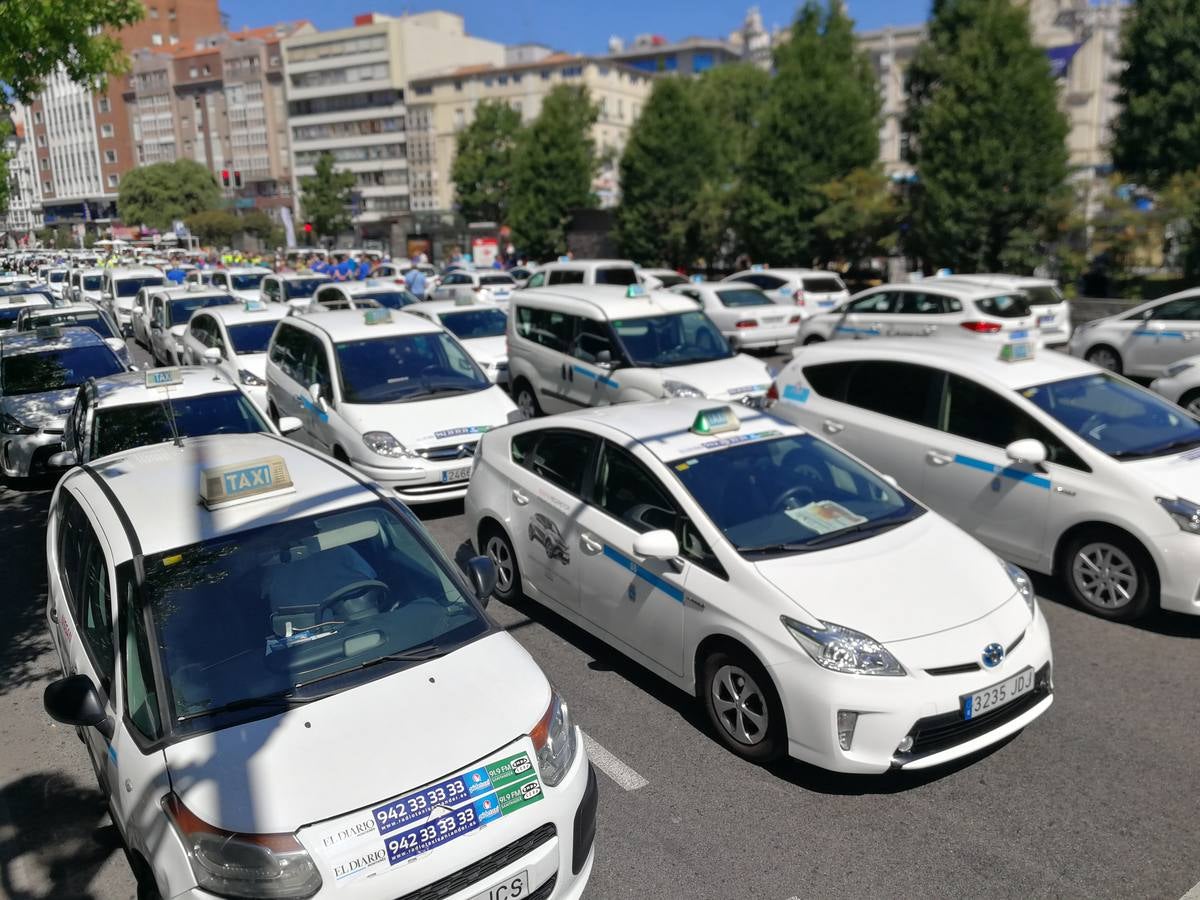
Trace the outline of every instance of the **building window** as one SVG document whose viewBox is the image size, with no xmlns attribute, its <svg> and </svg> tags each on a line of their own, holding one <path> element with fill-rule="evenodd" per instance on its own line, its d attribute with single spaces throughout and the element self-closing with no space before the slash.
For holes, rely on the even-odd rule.
<svg viewBox="0 0 1200 900">
<path fill-rule="evenodd" d="M 105 97 L 101 97 L 98 102 L 98 111 L 101 113 L 107 113 L 111 111 L 111 104 L 109 98 Z"/>
<path fill-rule="evenodd" d="M 112 138 L 114 135 L 114 128 L 112 124 L 105 124 L 101 126 L 101 137 L 106 138 Z"/>
<path fill-rule="evenodd" d="M 564 78 L 577 77 L 582 76 L 582 66 L 571 66 L 562 68 L 561 73 Z"/>
<path fill-rule="evenodd" d="M 490 77 L 486 77 L 483 81 L 484 86 L 489 87 L 493 86 L 494 82 L 494 79 Z"/>
<path fill-rule="evenodd" d="M 45 134 L 38 134 L 37 139 L 37 146 L 42 147 L 46 147 L 46 138 Z"/>
<path fill-rule="evenodd" d="M 414 94 L 418 96 L 427 96 L 432 94 L 433 89 L 431 85 L 418 85 L 414 87 Z"/>
<path fill-rule="evenodd" d="M 176 19 L 176 10 L 172 8 L 168 12 L 168 19 L 172 21 Z"/>
<path fill-rule="evenodd" d="M 202 74 L 205 76 L 210 76 L 211 72 L 210 66 L 206 65 L 202 67 Z"/>
<path fill-rule="evenodd" d="M 117 155 L 115 150 L 109 149 L 104 152 L 105 162 L 110 164 L 117 163 Z"/>
<path fill-rule="evenodd" d="M 509 81 L 508 76 L 503 75 L 498 77 L 498 81 L 499 85 L 507 85 Z"/>
<path fill-rule="evenodd" d="M 41 170 L 46 171 L 49 169 L 49 159 L 46 157 L 41 157 L 40 160 L 40 166 Z"/>
<path fill-rule="evenodd" d="M 194 78 L 198 77 L 198 69 L 195 67 L 191 67 L 189 70 L 189 78 Z"/>
<path fill-rule="evenodd" d="M 692 73 L 699 73 L 710 69 L 714 66 L 715 62 L 713 54 L 708 52 L 697 52 L 692 54 Z"/>
<path fill-rule="evenodd" d="M 542 80 L 550 80 L 552 76 L 552 70 L 542 70 L 540 74 Z"/>
<path fill-rule="evenodd" d="M 48 180 L 43 182 L 43 189 L 45 193 L 52 193 L 52 183 Z"/>
<path fill-rule="evenodd" d="M 521 83 L 523 76 L 522 74 L 512 74 L 512 80 L 515 85 Z"/>
<path fill-rule="evenodd" d="M 151 43 L 156 46 L 161 46 L 163 43 L 163 37 L 161 33 L 152 33 L 151 36 Z"/>
<path fill-rule="evenodd" d="M 454 126 L 457 130 L 463 128 L 465 124 L 465 115 L 463 109 L 460 108 L 455 110 L 454 115 Z"/>
<path fill-rule="evenodd" d="M 115 174 L 109 174 L 107 177 L 107 183 L 108 187 L 113 188 L 117 187 L 119 183 L 119 177 Z"/>
<path fill-rule="evenodd" d="M 149 17 L 152 19 L 159 19 L 159 12 L 157 7 L 151 6 L 149 9 Z"/>
<path fill-rule="evenodd" d="M 42 113 L 39 111 L 35 111 L 33 115 L 34 120 L 35 124 L 41 124 L 43 120 Z"/>
<path fill-rule="evenodd" d="M 454 84 L 455 91 L 460 92 L 463 90 L 463 81 L 456 81 Z"/>
</svg>

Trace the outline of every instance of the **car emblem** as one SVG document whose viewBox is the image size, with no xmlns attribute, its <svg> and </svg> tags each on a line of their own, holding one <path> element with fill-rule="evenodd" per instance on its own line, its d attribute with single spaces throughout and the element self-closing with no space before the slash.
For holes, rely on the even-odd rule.
<svg viewBox="0 0 1200 900">
<path fill-rule="evenodd" d="M 999 665 L 1005 657 L 1005 649 L 1000 643 L 991 643 L 985 647 L 982 653 L 982 661 L 984 666 L 988 668 L 993 668 Z"/>
</svg>

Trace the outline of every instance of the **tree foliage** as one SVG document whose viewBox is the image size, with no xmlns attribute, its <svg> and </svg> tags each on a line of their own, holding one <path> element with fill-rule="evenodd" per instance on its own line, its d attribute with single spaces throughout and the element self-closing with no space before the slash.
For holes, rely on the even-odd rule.
<svg viewBox="0 0 1200 900">
<path fill-rule="evenodd" d="M 327 152 L 321 154 L 315 165 L 314 175 L 300 178 L 301 200 L 305 216 L 312 224 L 317 235 L 333 237 L 350 225 L 349 209 L 355 177 L 351 171 L 336 172 L 333 155 Z"/>
<path fill-rule="evenodd" d="M 1173 176 L 1193 170 L 1198 162 L 1197 149 L 1200 145 L 1200 0 L 1134 0 L 1123 27 L 1119 58 L 1125 65 L 1117 79 L 1119 112 L 1115 120 L 1112 151 L 1114 164 L 1119 171 L 1139 182 L 1157 188 L 1163 187 Z"/>
<path fill-rule="evenodd" d="M 197 237 L 203 244 L 219 246 L 231 245 L 234 236 L 242 232 L 243 224 L 239 217 L 225 210 L 213 209 L 191 214 L 184 220 L 190 233 Z"/>
<path fill-rule="evenodd" d="M 220 189 L 212 173 L 202 165 L 192 160 L 184 159 L 173 162 L 157 163 L 132 169 L 124 175 L 119 186 L 118 209 L 121 218 L 127 225 L 144 224 L 162 231 L 169 230 L 175 220 L 216 207 L 221 199 Z"/>
<path fill-rule="evenodd" d="M 695 85 L 682 79 L 668 78 L 656 81 L 651 94 L 633 128 L 620 163 L 622 202 L 617 214 L 618 239 L 626 255 L 645 264 L 688 266 L 704 251 L 702 217 L 708 212 L 699 201 L 705 182 L 713 175 L 718 158 L 712 135 L 717 125 L 707 118 L 697 102 Z"/>
<path fill-rule="evenodd" d="M 928 268 L 945 266 L 962 271 L 1030 271 L 1042 258 L 1043 243 L 1057 228 L 1067 176 L 1066 119 L 1057 106 L 1057 89 L 1044 51 L 1033 44 L 1027 10 L 1009 0 L 936 0 L 928 40 L 919 50 L 909 70 L 909 101 L 906 125 L 918 180 L 911 193 L 911 249 L 922 255 Z"/>
<path fill-rule="evenodd" d="M 566 250 L 565 230 L 573 209 L 594 207 L 597 202 L 591 186 L 597 169 L 596 148 L 590 132 L 598 117 L 598 108 L 591 100 L 586 89 L 567 85 L 558 85 L 547 94 L 538 117 L 521 133 L 517 143 L 509 217 L 516 242 L 531 259 L 548 259 Z"/>
<path fill-rule="evenodd" d="M 880 102 L 874 72 L 867 56 L 857 47 L 852 22 L 836 0 L 826 9 L 810 0 L 799 10 L 790 38 L 776 53 L 776 69 L 745 162 L 743 197 L 737 216 L 741 241 L 756 260 L 777 264 L 808 263 L 817 253 L 814 219 L 827 205 L 820 186 L 877 162 Z"/>
<path fill-rule="evenodd" d="M 877 167 L 857 168 L 842 178 L 832 180 L 817 188 L 827 205 L 813 220 L 819 257 L 825 263 L 840 261 L 852 264 L 873 256 L 888 255 L 896 246 L 901 206 L 886 177 Z"/>
<path fill-rule="evenodd" d="M 464 218 L 468 221 L 506 222 L 517 142 L 521 129 L 521 114 L 506 103 L 497 101 L 483 101 L 476 107 L 473 122 L 457 134 L 455 156 L 451 171 L 451 177 L 455 185 L 456 201 Z"/>
</svg>

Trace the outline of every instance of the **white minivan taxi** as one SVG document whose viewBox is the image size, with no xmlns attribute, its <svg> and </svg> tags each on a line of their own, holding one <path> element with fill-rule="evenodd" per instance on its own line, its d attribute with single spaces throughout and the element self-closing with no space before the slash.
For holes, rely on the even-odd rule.
<svg viewBox="0 0 1200 900">
<path fill-rule="evenodd" d="M 48 626 L 64 676 L 46 687 L 43 704 L 52 718 L 79 731 L 144 898 L 354 898 L 386 900 L 402 896 L 499 896 L 578 900 L 594 863 L 596 783 L 567 706 L 526 651 L 483 612 L 496 574 L 486 558 L 468 562 L 469 579 L 442 554 L 409 510 L 351 470 L 272 434 L 196 437 L 176 446 L 142 447 L 73 469 L 61 480 L 51 503 L 46 540 Z"/>
<path fill-rule="evenodd" d="M 931 355 L 919 341 L 840 342 L 803 348 L 778 375 L 770 393 L 774 413 L 828 437 L 897 480 L 903 487 L 1007 559 L 1037 572 L 1058 575 L 1081 608 L 1106 619 L 1133 620 L 1157 607 L 1200 616 L 1200 421 L 1152 392 L 1093 365 L 1057 352 L 984 354 L 968 344 L 947 342 Z"/>
<path fill-rule="evenodd" d="M 1018 732 L 1053 703 L 1050 635 L 1025 574 L 843 452 L 800 428 L 761 412 L 701 400 L 661 401 L 584 410 L 498 429 L 482 438 L 465 506 L 471 539 L 498 567 L 497 597 L 506 602 L 527 594 L 699 700 L 723 745 L 747 759 L 762 763 L 785 755 L 841 772 L 879 773 L 894 768 L 926 768 L 968 755 Z"/>
<path fill-rule="evenodd" d="M 286 415 L 300 418 L 304 426 L 294 437 L 353 466 L 410 504 L 462 498 L 471 475 L 473 451 L 481 433 L 521 417 L 508 396 L 488 379 L 461 344 L 443 328 L 414 316 L 376 307 L 288 317 L 279 322 L 269 345 L 267 362 L 268 408 L 275 422 Z"/>
<path fill-rule="evenodd" d="M 131 322 L 134 299 L 143 288 L 168 285 L 168 281 L 160 269 L 149 267 L 116 267 L 103 270 L 100 305 L 110 313 L 127 336 L 132 335 Z"/>
<path fill-rule="evenodd" d="M 576 285 L 516 292 L 511 306 L 508 331 L 510 388 L 515 401 L 526 417 L 587 407 L 667 397 L 708 397 L 751 404 L 763 398 L 771 380 L 765 362 L 733 351 L 717 327 L 690 299 L 668 291 L 645 292 L 641 287 L 585 286 Z"/>
</svg>

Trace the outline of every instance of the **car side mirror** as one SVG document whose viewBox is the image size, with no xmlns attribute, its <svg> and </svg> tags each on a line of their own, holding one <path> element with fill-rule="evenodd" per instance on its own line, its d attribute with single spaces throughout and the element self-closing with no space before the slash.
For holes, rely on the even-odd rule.
<svg viewBox="0 0 1200 900">
<path fill-rule="evenodd" d="M 665 560 L 673 559 L 681 553 L 678 541 L 672 530 L 658 529 L 640 535 L 634 540 L 633 551 L 635 555 L 646 559 Z"/>
<path fill-rule="evenodd" d="M 43 696 L 43 704 L 46 711 L 53 719 L 61 723 L 77 727 L 94 727 L 107 739 L 112 739 L 115 730 L 112 719 L 107 716 L 96 688 L 90 677 L 84 674 L 77 674 L 53 682 L 46 687 Z"/>
<path fill-rule="evenodd" d="M 58 468 L 67 469 L 77 465 L 77 458 L 75 452 L 67 450 L 56 453 L 49 457 L 48 462 L 49 466 L 53 468 Z"/>
<path fill-rule="evenodd" d="M 470 559 L 467 564 L 470 577 L 478 599 L 483 606 L 487 605 L 498 582 L 498 574 L 494 562 L 487 556 L 477 556 Z"/>
<path fill-rule="evenodd" d="M 607 366 L 611 366 L 613 361 L 611 351 L 607 350 L 600 350 L 595 357 L 598 364 Z"/>
<path fill-rule="evenodd" d="M 1032 465 L 1040 465 L 1046 461 L 1048 454 L 1046 447 L 1041 441 L 1033 438 L 1028 438 L 1015 441 L 1006 446 L 1005 451 L 1008 458 L 1014 462 Z"/>
<path fill-rule="evenodd" d="M 223 358 L 220 349 L 214 347 L 206 348 L 203 354 L 203 358 L 206 363 L 213 364 L 219 363 Z"/>
<path fill-rule="evenodd" d="M 278 428 L 281 433 L 285 435 L 299 431 L 302 427 L 302 422 L 300 418 L 290 416 L 280 417 L 278 424 Z"/>
</svg>

